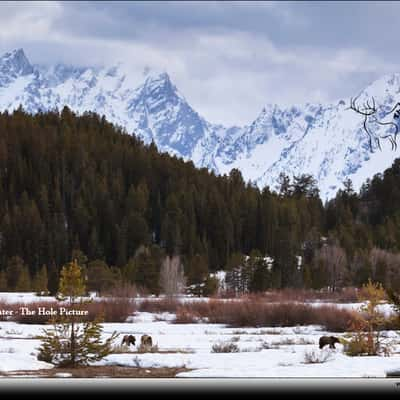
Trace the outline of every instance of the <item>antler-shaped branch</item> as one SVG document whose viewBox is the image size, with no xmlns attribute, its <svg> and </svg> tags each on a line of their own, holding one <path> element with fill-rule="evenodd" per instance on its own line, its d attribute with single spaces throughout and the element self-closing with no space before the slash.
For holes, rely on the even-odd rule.
<svg viewBox="0 0 400 400">
<path fill-rule="evenodd" d="M 367 102 L 363 104 L 363 108 L 357 107 L 356 102 L 360 95 L 358 95 L 355 99 L 351 98 L 350 105 L 350 109 L 351 109 L 364 117 L 363 125 L 364 129 L 368 135 L 369 146 L 372 151 L 372 139 L 373 137 L 375 141 L 379 148 L 380 148 L 379 138 L 376 137 L 368 128 L 367 124 L 368 118 L 375 114 L 377 111 L 374 98 L 372 96 L 372 104 L 373 102 L 372 108 L 368 100 Z"/>
<path fill-rule="evenodd" d="M 362 115 L 367 117 L 372 115 L 376 113 L 378 111 L 377 110 L 374 97 L 372 97 L 372 107 L 369 103 L 368 99 L 367 102 L 363 104 L 363 108 L 358 107 L 356 106 L 356 102 L 360 95 L 358 95 L 355 99 L 351 98 L 351 102 L 350 109 L 351 109 Z"/>
<path fill-rule="evenodd" d="M 349 108 L 356 112 L 364 117 L 363 126 L 368 136 L 370 148 L 372 152 L 372 139 L 374 139 L 376 145 L 381 149 L 380 143 L 380 139 L 389 139 L 391 144 L 392 150 L 397 149 L 397 136 L 399 128 L 397 123 L 391 122 L 382 122 L 376 117 L 378 110 L 375 101 L 374 97 L 372 97 L 372 103 L 371 105 L 368 99 L 365 103 L 364 102 L 362 107 L 357 106 L 356 102 L 360 95 L 356 97 L 351 99 Z M 390 126 L 394 128 L 394 132 L 381 136 L 379 136 L 370 130 L 368 124 L 372 122 L 382 126 Z M 382 119 L 394 112 L 393 119 L 400 119 L 400 103 L 397 103 L 389 112 L 384 115 Z"/>
</svg>

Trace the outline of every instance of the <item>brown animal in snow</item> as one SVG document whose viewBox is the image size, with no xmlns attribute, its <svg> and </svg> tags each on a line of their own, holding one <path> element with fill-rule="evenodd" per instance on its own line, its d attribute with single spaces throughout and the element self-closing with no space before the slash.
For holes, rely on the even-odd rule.
<svg viewBox="0 0 400 400">
<path fill-rule="evenodd" d="M 141 340 L 141 345 L 144 346 L 148 347 L 152 347 L 152 337 L 148 335 L 142 335 Z"/>
<path fill-rule="evenodd" d="M 125 345 L 129 346 L 130 344 L 135 345 L 135 340 L 136 342 L 135 336 L 131 335 L 125 335 L 123 337 L 121 345 L 127 344 Z"/>
<path fill-rule="evenodd" d="M 322 349 L 325 345 L 329 345 L 329 348 L 334 349 L 335 349 L 335 343 L 340 343 L 339 339 L 337 337 L 331 336 L 321 336 L 319 340 L 319 348 Z"/>
</svg>

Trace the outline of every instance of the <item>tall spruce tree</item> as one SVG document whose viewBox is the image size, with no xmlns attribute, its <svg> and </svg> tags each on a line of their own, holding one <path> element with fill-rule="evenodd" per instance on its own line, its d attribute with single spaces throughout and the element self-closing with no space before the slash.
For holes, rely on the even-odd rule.
<svg viewBox="0 0 400 400">
<path fill-rule="evenodd" d="M 96 316 L 93 321 L 85 322 L 77 320 L 76 311 L 82 310 L 84 304 L 82 297 L 86 291 L 82 270 L 77 261 L 75 260 L 62 268 L 60 276 L 58 300 L 67 300 L 67 308 L 70 312 L 65 316 L 57 316 L 53 321 L 53 328 L 44 330 L 42 338 L 42 343 L 39 349 L 38 359 L 44 361 L 55 364 L 60 367 L 75 367 L 83 365 L 88 365 L 92 362 L 100 360 L 110 353 L 112 343 L 117 336 L 115 332 L 102 344 L 101 340 L 102 328 L 101 323 L 102 319 L 101 315 Z"/>
</svg>

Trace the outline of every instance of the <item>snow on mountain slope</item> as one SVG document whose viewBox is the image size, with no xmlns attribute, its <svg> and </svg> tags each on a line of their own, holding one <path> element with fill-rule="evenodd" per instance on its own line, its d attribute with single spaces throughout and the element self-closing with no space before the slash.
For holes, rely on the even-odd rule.
<svg viewBox="0 0 400 400">
<path fill-rule="evenodd" d="M 233 168 L 240 169 L 246 181 L 251 180 L 261 187 L 268 185 L 275 190 L 279 173 L 284 172 L 290 176 L 309 172 L 317 179 L 322 199 L 333 197 L 346 178 L 352 178 L 356 190 L 367 179 L 389 167 L 398 154 L 387 143 L 383 143 L 382 151 L 370 152 L 367 136 L 362 128 L 362 117 L 349 109 L 350 99 L 341 100 L 333 104 L 307 104 L 284 108 L 268 103 L 254 122 L 244 127 L 226 127 L 208 122 L 193 109 L 174 85 L 167 73 L 151 74 L 140 80 L 135 79 L 127 66 L 121 63 L 111 67 L 98 68 L 57 65 L 50 67 L 31 65 L 21 48 L 0 56 L 0 111 L 13 110 L 22 105 L 25 110 L 32 113 L 56 108 L 60 110 L 66 105 L 76 112 L 94 111 L 139 137 L 146 143 L 153 141 L 159 149 L 192 161 L 199 167 L 206 167 L 220 174 L 228 173 Z M 400 99 L 400 74 L 382 76 L 361 92 L 358 100 L 361 104 L 374 96 L 382 118 Z M 378 133 L 383 134 L 390 127 L 374 126 Z"/>
<path fill-rule="evenodd" d="M 368 136 L 363 128 L 363 117 L 349 108 L 350 98 L 333 104 L 324 105 L 320 104 L 314 105 L 308 104 L 283 110 L 275 106 L 266 107 L 257 119 L 244 131 L 242 135 L 219 152 L 216 162 L 219 171 L 225 172 L 234 167 L 241 170 L 245 179 L 254 181 L 259 187 L 269 186 L 277 190 L 277 178 L 282 171 L 290 176 L 306 173 L 314 176 L 317 180 L 321 196 L 324 200 L 333 197 L 339 188 L 343 188 L 343 182 L 348 178 L 352 179 L 355 189 L 359 190 L 361 186 L 367 179 L 391 166 L 393 160 L 399 156 L 398 152 L 393 150 L 388 140 L 381 140 L 381 150 L 373 143 L 373 152 L 369 146 Z M 378 109 L 379 118 L 384 122 L 392 120 L 392 115 L 384 117 L 400 99 L 400 74 L 387 75 L 372 84 L 360 93 L 357 103 L 361 105 L 367 101 L 371 104 L 374 96 Z M 371 127 L 379 137 L 393 131 L 393 126 L 382 126 L 375 124 Z"/>
<path fill-rule="evenodd" d="M 201 163 L 212 163 L 208 154 L 200 153 L 195 148 L 214 148 L 216 139 L 224 132 L 225 128 L 208 123 L 193 110 L 171 81 L 167 73 L 156 74 L 148 76 L 144 83 L 136 82 L 130 77 L 128 68 L 122 64 L 109 68 L 77 68 L 61 65 L 47 68 L 42 66 L 31 66 L 21 48 L 0 58 L 0 110 L 13 110 L 22 105 L 25 110 L 34 113 L 40 110 L 61 109 L 66 105 L 78 113 L 93 111 L 105 116 L 112 122 L 126 128 L 127 132 L 134 133 L 147 143 L 154 141 L 160 150 L 169 152 L 187 159 L 192 159 L 192 154 Z M 211 145 L 207 144 L 210 140 L 210 136 L 215 136 Z M 197 146 L 201 140 L 205 145 Z"/>
</svg>

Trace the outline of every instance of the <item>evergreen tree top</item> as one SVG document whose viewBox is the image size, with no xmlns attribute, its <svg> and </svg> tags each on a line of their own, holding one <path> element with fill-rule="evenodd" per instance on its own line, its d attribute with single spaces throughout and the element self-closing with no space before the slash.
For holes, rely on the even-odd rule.
<svg viewBox="0 0 400 400">
<path fill-rule="evenodd" d="M 77 260 L 73 260 L 62 268 L 60 275 L 59 292 L 59 298 L 64 298 L 68 297 L 71 303 L 75 302 L 76 298 L 85 294 L 86 290 L 83 277 L 81 268 L 78 263 Z"/>
</svg>

